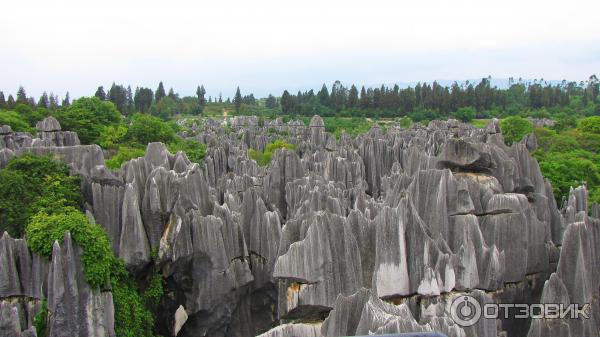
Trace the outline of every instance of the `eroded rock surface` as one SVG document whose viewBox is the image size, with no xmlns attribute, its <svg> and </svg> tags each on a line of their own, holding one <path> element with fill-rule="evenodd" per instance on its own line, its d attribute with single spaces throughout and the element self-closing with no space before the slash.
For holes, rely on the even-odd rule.
<svg viewBox="0 0 600 337">
<path fill-rule="evenodd" d="M 307 127 L 302 121 L 259 121 L 254 117 L 237 117 L 229 121 L 231 128 L 224 128 L 225 121 L 209 120 L 185 134 L 209 146 L 203 163 L 191 163 L 183 153 L 170 154 L 162 143 L 149 143 L 145 155 L 127 162 L 117 171 L 106 170 L 102 150 L 96 146 L 53 140 L 48 146 L 2 127 L 0 134 L 0 166 L 13 156 L 28 152 L 55 155 L 71 165 L 72 173 L 81 175 L 87 210 L 108 233 L 114 251 L 134 274 L 142 277 L 151 265 L 160 270 L 167 283 L 157 320 L 160 333 L 166 336 L 329 336 L 415 332 L 438 332 L 450 336 L 486 337 L 505 336 L 599 336 L 600 327 L 599 292 L 600 266 L 600 208 L 595 204 L 589 214 L 585 187 L 574 188 L 560 209 L 531 152 L 537 146 L 534 136 L 508 147 L 504 144 L 497 119 L 481 130 L 451 119 L 408 128 L 375 126 L 367 133 L 353 138 L 343 133 L 338 139 L 326 132 L 323 120 L 316 115 Z M 67 262 L 79 252 L 68 241 L 56 244 L 52 264 L 36 263 L 23 242 L 5 236 L 0 241 L 0 298 L 0 327 L 21 332 L 32 326 L 27 312 L 39 302 L 10 302 L 10 296 L 52 299 L 52 311 L 76 310 L 110 326 L 110 293 L 86 288 L 84 284 L 68 298 L 58 290 L 60 284 L 79 284 L 77 279 L 69 280 L 69 271 L 78 267 Z M 485 303 L 591 303 L 591 320 L 483 320 L 471 327 L 462 327 L 453 321 L 450 310 L 452 300 L 468 294 Z M 262 150 L 278 138 L 295 145 L 294 149 L 276 150 L 269 165 L 262 167 L 248 157 L 248 149 Z M 64 132 L 51 118 L 39 124 L 39 134 Z M 54 331 L 83 331 L 75 323 L 56 321 Z M 103 305 L 107 311 L 103 313 L 88 309 L 90 301 Z M 40 292 L 38 284 L 53 284 Z M 70 310 L 63 305 L 77 298 Z M 19 326 L 10 318 L 19 316 Z"/>
</svg>

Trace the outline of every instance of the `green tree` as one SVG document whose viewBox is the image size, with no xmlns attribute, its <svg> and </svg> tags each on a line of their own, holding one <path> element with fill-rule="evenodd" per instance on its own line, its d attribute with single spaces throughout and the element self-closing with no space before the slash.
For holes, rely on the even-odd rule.
<svg viewBox="0 0 600 337">
<path fill-rule="evenodd" d="M 116 85 L 114 82 L 108 92 L 107 96 L 108 100 L 112 102 L 116 107 L 119 112 L 125 115 L 129 114 L 128 113 L 128 97 L 127 90 L 121 85 Z"/>
<path fill-rule="evenodd" d="M 500 121 L 500 127 L 506 144 L 509 145 L 513 144 L 515 142 L 519 142 L 525 135 L 533 132 L 533 126 L 530 121 L 524 118 L 517 116 L 511 116 L 504 119 Z"/>
<path fill-rule="evenodd" d="M 290 114 L 294 112 L 295 110 L 295 103 L 293 98 L 286 89 L 282 94 L 281 99 L 281 104 L 282 112 L 285 114 Z"/>
<path fill-rule="evenodd" d="M 62 107 L 69 107 L 71 104 L 70 99 L 69 92 L 67 92 L 64 99 L 63 100 L 61 104 Z"/>
<path fill-rule="evenodd" d="M 170 97 L 168 95 L 162 99 L 151 106 L 150 110 L 150 114 L 154 115 L 166 120 L 175 115 L 183 112 L 181 103 Z"/>
<path fill-rule="evenodd" d="M 347 104 L 349 108 L 354 108 L 358 107 L 359 98 L 358 95 L 358 91 L 355 85 L 352 85 L 349 91 L 348 96 L 348 104 Z"/>
<path fill-rule="evenodd" d="M 328 89 L 326 85 L 324 83 L 321 89 L 317 94 L 318 99 L 320 104 L 324 106 L 329 106 L 330 104 L 330 97 Z"/>
<path fill-rule="evenodd" d="M 474 119 L 476 115 L 476 110 L 472 107 L 462 107 L 457 110 L 454 115 L 455 118 L 463 122 L 469 122 L 473 119 Z"/>
<path fill-rule="evenodd" d="M 237 87 L 236 92 L 234 98 L 234 104 L 236 112 L 239 113 L 242 102 L 242 98 L 241 93 L 239 87 Z"/>
<path fill-rule="evenodd" d="M 277 108 L 277 101 L 275 97 L 271 94 L 269 94 L 265 101 L 265 107 L 269 109 L 272 109 Z"/>
<path fill-rule="evenodd" d="M 166 97 L 166 93 L 162 82 L 163 81 L 159 82 L 159 85 L 155 93 L 155 100 L 157 103 L 165 97 Z"/>
<path fill-rule="evenodd" d="M 108 101 L 102 101 L 95 96 L 90 98 L 82 98 L 75 100 L 70 107 L 61 109 L 56 112 L 55 116 L 59 121 L 64 129 L 77 132 L 80 139 L 83 144 L 89 144 L 98 143 L 102 129 L 106 126 L 115 126 L 119 124 L 121 120 L 121 115 L 112 102 Z"/>
<path fill-rule="evenodd" d="M 205 107 L 207 102 L 205 97 L 206 91 L 203 85 L 202 85 L 197 88 L 196 93 L 198 99 L 198 103 L 200 107 L 200 112 L 201 114 Z"/>
<path fill-rule="evenodd" d="M 26 92 L 23 86 L 20 86 L 17 93 L 17 98 L 16 103 L 21 104 L 29 104 Z"/>
<path fill-rule="evenodd" d="M 134 103 L 136 111 L 139 112 L 145 113 L 149 112 L 151 106 L 153 101 L 154 94 L 151 89 L 147 88 L 136 88 L 134 99 Z"/>
<path fill-rule="evenodd" d="M 49 106 L 49 100 L 48 96 L 46 92 L 43 92 L 43 93 L 38 102 L 37 105 L 40 108 L 48 108 Z"/>
<path fill-rule="evenodd" d="M 95 97 L 97 97 L 101 100 L 106 100 L 107 97 L 105 92 L 103 86 L 99 86 L 96 91 L 95 93 Z"/>
<path fill-rule="evenodd" d="M 143 145 L 153 142 L 159 142 L 168 143 L 174 140 L 175 136 L 175 128 L 170 124 L 163 121 L 159 118 L 145 114 L 137 113 L 133 115 L 131 124 L 128 129 L 127 136 L 128 139 Z"/>
<path fill-rule="evenodd" d="M 12 95 L 9 94 L 7 101 L 6 108 L 9 109 L 13 109 L 16 105 L 16 103 Z"/>
<path fill-rule="evenodd" d="M 6 100 L 3 92 L 1 90 L 0 92 L 0 109 L 6 109 Z"/>
</svg>

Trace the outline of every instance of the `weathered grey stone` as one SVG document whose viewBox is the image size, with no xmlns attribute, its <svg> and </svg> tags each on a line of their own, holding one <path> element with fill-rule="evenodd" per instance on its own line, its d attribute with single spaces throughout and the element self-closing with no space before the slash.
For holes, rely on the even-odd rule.
<svg viewBox="0 0 600 337">
<path fill-rule="evenodd" d="M 48 132 L 61 131 L 61 127 L 59 122 L 54 117 L 50 116 L 43 119 L 43 120 L 36 123 L 36 129 L 39 131 L 44 132 Z"/>
<path fill-rule="evenodd" d="M 104 292 L 97 288 L 91 288 L 85 280 L 80 258 L 82 249 L 73 245 L 71 237 L 67 232 L 61 246 L 58 242 L 54 243 L 48 281 L 48 308 L 50 317 L 48 329 L 50 337 L 85 336 L 94 337 L 115 336 L 114 329 L 114 311 L 112 293 Z"/>
</svg>

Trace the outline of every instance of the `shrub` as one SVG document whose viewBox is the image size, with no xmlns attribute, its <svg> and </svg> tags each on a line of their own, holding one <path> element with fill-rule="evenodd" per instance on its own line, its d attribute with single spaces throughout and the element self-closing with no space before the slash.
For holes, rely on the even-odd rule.
<svg viewBox="0 0 600 337">
<path fill-rule="evenodd" d="M 103 129 L 108 126 L 114 126 L 118 125 L 121 119 L 121 115 L 113 103 L 108 101 L 103 101 L 96 97 L 82 98 L 75 100 L 71 106 L 58 110 L 54 115 L 60 123 L 63 129 L 77 132 L 80 140 L 84 144 L 91 144 L 99 142 L 100 135 Z"/>
<path fill-rule="evenodd" d="M 159 142 L 168 143 L 174 140 L 175 138 L 176 127 L 171 123 L 164 122 L 160 118 L 145 114 L 137 113 L 132 117 L 132 121 L 127 133 L 127 140 L 144 145 L 153 142 Z"/>
<path fill-rule="evenodd" d="M 127 127 L 123 125 L 119 125 L 117 126 L 107 126 L 103 128 L 100 134 L 99 140 L 99 144 L 102 148 L 109 149 L 114 149 L 118 148 L 120 144 L 124 141 L 128 131 Z"/>
<path fill-rule="evenodd" d="M 554 193 L 557 198 L 568 195 L 570 187 L 575 187 L 585 182 L 592 191 L 600 185 L 600 171 L 598 165 L 599 161 L 597 156 L 584 150 L 575 150 L 567 152 L 547 152 L 538 150 L 534 154 L 540 165 L 540 168 L 544 176 L 551 181 L 553 187 Z"/>
<path fill-rule="evenodd" d="M 153 337 L 153 331 L 154 319 L 152 313 L 145 305 L 145 300 L 140 294 L 136 283 L 126 269 L 123 261 L 119 259 L 114 259 L 110 277 L 111 278 L 115 312 L 115 335 L 121 337 Z"/>
<path fill-rule="evenodd" d="M 412 120 L 408 117 L 405 116 L 400 119 L 399 124 L 401 128 L 406 129 L 410 128 L 412 125 Z"/>
<path fill-rule="evenodd" d="M 473 119 L 474 119 L 476 115 L 476 110 L 472 107 L 463 107 L 459 109 L 454 113 L 454 117 L 459 120 L 463 122 L 469 122 Z"/>
<path fill-rule="evenodd" d="M 9 125 L 13 131 L 18 132 L 30 132 L 32 133 L 36 131 L 29 125 L 28 121 L 16 112 L 12 111 L 0 111 L 0 126 L 5 125 Z"/>
<path fill-rule="evenodd" d="M 167 145 L 168 150 L 172 153 L 175 153 L 179 151 L 183 151 L 186 155 L 188 159 L 192 162 L 200 164 L 202 163 L 207 150 L 207 146 L 195 140 L 191 139 L 183 139 L 179 137 L 176 137 L 175 140 Z"/>
<path fill-rule="evenodd" d="M 144 156 L 145 150 L 141 148 L 135 148 L 124 146 L 120 146 L 118 152 L 114 156 L 107 160 L 105 160 L 105 166 L 112 169 L 119 169 L 123 163 L 128 161 L 132 159 Z"/>
<path fill-rule="evenodd" d="M 48 314 L 47 301 L 48 300 L 44 299 L 41 304 L 40 311 L 35 315 L 34 320 L 34 324 L 36 332 L 37 337 L 48 337 Z"/>
<path fill-rule="evenodd" d="M 47 207 L 51 209 L 66 206 L 78 207 L 81 203 L 80 186 L 79 178 L 68 175 L 69 169 L 64 163 L 56 161 L 48 156 L 36 156 L 29 153 L 19 157 L 12 158 L 4 169 L 0 171 L 0 219 L 0 232 L 7 231 L 14 237 L 22 237 L 26 226 L 32 216 L 42 209 Z"/>
<path fill-rule="evenodd" d="M 521 140 L 526 134 L 533 132 L 533 127 L 532 123 L 528 120 L 524 118 L 516 116 L 512 116 L 501 120 L 500 125 L 501 130 L 506 144 L 510 145 Z"/>
<path fill-rule="evenodd" d="M 578 129 L 584 132 L 596 134 L 600 134 L 600 116 L 592 116 L 594 117 L 589 117 L 582 119 L 579 123 Z"/>
<path fill-rule="evenodd" d="M 109 239 L 104 230 L 98 225 L 90 224 L 85 214 L 72 207 L 64 207 L 49 213 L 43 210 L 33 216 L 26 230 L 27 243 L 31 250 L 43 256 L 51 257 L 53 244 L 56 241 L 62 242 L 65 232 L 70 232 L 74 242 L 81 246 L 83 250 L 81 258 L 84 269 L 85 278 L 92 287 L 107 285 L 114 258 Z"/>
<path fill-rule="evenodd" d="M 267 166 L 271 161 L 273 153 L 278 149 L 291 149 L 291 150 L 295 149 L 295 145 L 286 142 L 282 140 L 277 140 L 273 142 L 268 144 L 267 145 L 264 152 L 257 151 L 253 149 L 248 150 L 248 157 L 256 161 L 258 165 L 263 166 Z"/>
</svg>

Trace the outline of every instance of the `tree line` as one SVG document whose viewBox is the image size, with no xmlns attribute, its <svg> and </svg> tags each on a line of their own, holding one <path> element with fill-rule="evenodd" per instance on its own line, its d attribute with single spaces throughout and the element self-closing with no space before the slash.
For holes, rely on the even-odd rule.
<svg viewBox="0 0 600 337">
<path fill-rule="evenodd" d="M 594 74 L 585 82 L 562 82 L 554 85 L 541 80 L 529 82 L 509 80 L 509 88 L 503 89 L 491 85 L 491 78 L 484 78 L 478 83 L 454 83 L 450 86 L 443 86 L 438 83 L 419 83 L 413 87 L 401 88 L 397 85 L 390 87 L 384 85 L 374 88 L 365 88 L 363 85 L 359 91 L 356 85 L 346 87 L 337 80 L 330 89 L 325 85 L 317 92 L 310 90 L 293 94 L 285 90 L 280 99 L 281 109 L 284 114 L 295 114 L 308 115 L 316 113 L 324 115 L 335 115 L 345 111 L 351 114 L 367 111 L 376 112 L 383 117 L 395 117 L 408 116 L 415 112 L 445 116 L 462 108 L 472 108 L 478 113 L 496 110 L 516 114 L 525 109 L 538 109 L 570 106 L 573 98 L 579 99 L 582 105 L 598 104 L 599 81 Z"/>
<path fill-rule="evenodd" d="M 413 87 L 400 88 L 397 84 L 392 86 L 369 87 L 361 86 L 360 91 L 356 85 L 345 86 L 339 81 L 335 81 L 330 88 L 324 83 L 320 90 L 298 91 L 295 95 L 285 89 L 280 98 L 270 94 L 265 98 L 258 99 L 251 93 L 243 96 L 238 86 L 233 99 L 223 99 L 222 95 L 206 98 L 206 90 L 202 84 L 197 87 L 195 96 L 182 97 L 171 88 L 167 91 L 161 81 L 155 90 L 145 87 L 132 87 L 113 83 L 107 91 L 103 86 L 98 87 L 94 95 L 103 101 L 111 101 L 122 114 L 128 116 L 136 112 L 147 113 L 166 119 L 178 114 L 201 115 L 208 104 L 228 104 L 239 114 L 241 110 L 257 113 L 257 109 L 243 110 L 243 106 L 258 107 L 288 115 L 357 116 L 388 117 L 399 117 L 408 116 L 415 120 L 431 119 L 448 117 L 459 111 L 472 111 L 478 117 L 487 117 L 502 114 L 515 115 L 527 110 L 554 109 L 567 107 L 575 103 L 582 107 L 589 107 L 585 115 L 600 114 L 598 100 L 600 82 L 596 76 L 592 74 L 587 81 L 575 82 L 564 81 L 554 84 L 541 80 L 528 81 L 509 79 L 508 88 L 500 88 L 491 85 L 491 77 L 484 78 L 478 83 L 465 82 L 444 86 L 436 82 L 430 83 L 419 83 Z M 61 101 L 57 95 L 44 93 L 37 99 L 28 97 L 23 87 L 19 87 L 15 99 L 11 94 L 6 99 L 4 93 L 0 90 L 0 109 L 12 110 L 19 104 L 53 110 L 70 105 L 69 92 Z"/>
</svg>

